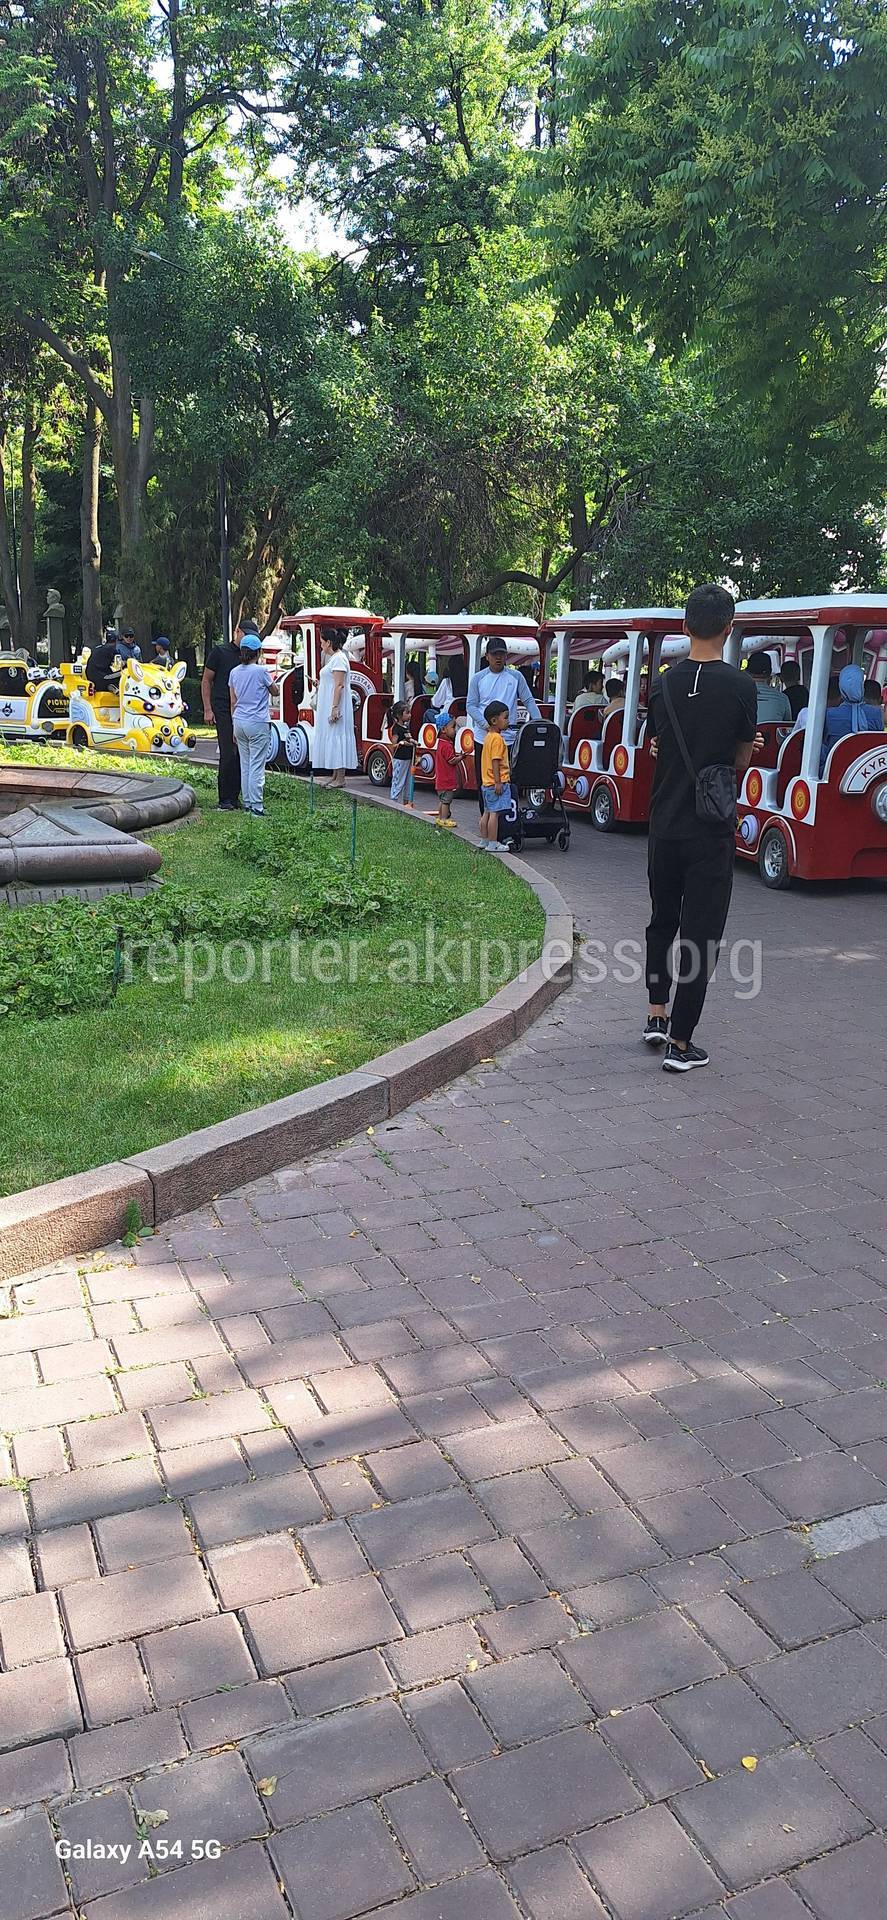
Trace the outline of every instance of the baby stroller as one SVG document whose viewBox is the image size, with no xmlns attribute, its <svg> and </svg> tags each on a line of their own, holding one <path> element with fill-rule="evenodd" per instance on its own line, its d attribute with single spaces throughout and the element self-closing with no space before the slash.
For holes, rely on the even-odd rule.
<svg viewBox="0 0 887 1920">
<path fill-rule="evenodd" d="M 566 852 L 570 842 L 570 827 L 563 803 L 559 770 L 562 742 L 559 728 L 551 721 L 526 721 L 518 729 L 511 757 L 512 806 L 505 818 L 505 829 L 517 852 L 525 839 L 542 839 Z"/>
</svg>

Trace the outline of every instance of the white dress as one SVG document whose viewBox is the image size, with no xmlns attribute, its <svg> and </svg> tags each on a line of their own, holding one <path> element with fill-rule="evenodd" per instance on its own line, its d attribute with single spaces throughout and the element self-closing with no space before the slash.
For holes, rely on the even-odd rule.
<svg viewBox="0 0 887 1920">
<path fill-rule="evenodd" d="M 355 735 L 349 661 L 342 648 L 325 661 L 318 678 L 312 753 L 312 766 L 333 772 L 340 769 L 353 770 L 358 764 Z M 340 686 L 339 717 L 335 725 L 330 719 L 334 698 Z M 336 676 L 344 677 L 344 687 Z"/>
</svg>

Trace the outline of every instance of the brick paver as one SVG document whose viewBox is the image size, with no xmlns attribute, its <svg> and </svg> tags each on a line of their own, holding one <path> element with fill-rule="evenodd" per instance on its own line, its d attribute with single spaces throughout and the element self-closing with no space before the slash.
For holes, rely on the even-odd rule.
<svg viewBox="0 0 887 1920">
<path fill-rule="evenodd" d="M 768 894 L 744 871 L 737 876 L 731 936 L 762 943 L 763 993 L 740 1001 L 724 965 L 705 1019 L 712 1069 L 674 1085 L 638 1043 L 641 988 L 581 978 L 517 1046 L 386 1126 L 167 1225 L 152 1241 L 58 1263 L 12 1285 L 0 1329 L 0 1903 L 11 1920 L 83 1913 L 87 1920 L 372 1920 L 845 1920 L 882 1920 L 887 1843 L 887 1540 L 870 1537 L 887 1497 L 887 1146 L 875 1019 L 887 961 L 883 889 Z M 569 860 L 550 864 L 590 939 L 638 939 L 645 921 L 644 842 L 577 828 Z M 809 1527 L 863 1510 L 868 1517 L 817 1553 Z M 60 1861 L 57 1840 L 116 1845 L 112 1857 Z M 118 1856 L 134 1833 L 156 1842 L 155 1859 Z"/>
</svg>

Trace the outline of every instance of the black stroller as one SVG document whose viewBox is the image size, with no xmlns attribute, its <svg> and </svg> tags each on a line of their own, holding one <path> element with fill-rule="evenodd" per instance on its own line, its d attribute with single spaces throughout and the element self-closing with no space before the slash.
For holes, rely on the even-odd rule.
<svg viewBox="0 0 887 1920">
<path fill-rule="evenodd" d="M 512 806 L 505 818 L 505 831 L 518 852 L 526 839 L 542 839 L 566 852 L 570 842 L 570 825 L 563 803 L 560 773 L 561 732 L 553 721 L 526 721 L 519 727 L 511 754 Z"/>
</svg>

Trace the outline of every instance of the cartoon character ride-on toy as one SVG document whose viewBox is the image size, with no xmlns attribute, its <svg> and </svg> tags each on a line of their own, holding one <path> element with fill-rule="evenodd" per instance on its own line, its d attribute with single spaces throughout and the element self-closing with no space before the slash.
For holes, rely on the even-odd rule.
<svg viewBox="0 0 887 1920">
<path fill-rule="evenodd" d="M 183 754 L 195 745 L 196 736 L 186 727 L 180 684 L 187 670 L 184 661 L 170 667 L 131 659 L 123 666 L 116 690 L 96 691 L 88 681 L 88 658 L 85 668 L 62 667 L 63 682 L 69 694 L 69 721 L 67 737 L 69 744 L 103 750 L 143 753 Z"/>
</svg>

